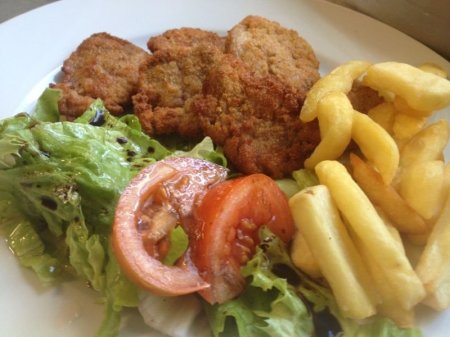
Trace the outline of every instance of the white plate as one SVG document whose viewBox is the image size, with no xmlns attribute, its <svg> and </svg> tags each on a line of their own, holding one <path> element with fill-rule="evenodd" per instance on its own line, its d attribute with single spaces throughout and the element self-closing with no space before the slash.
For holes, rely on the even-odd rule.
<svg viewBox="0 0 450 337">
<path fill-rule="evenodd" d="M 323 1 L 278 0 L 228 0 L 160 1 L 138 0 L 68 0 L 53 3 L 15 18 L 0 25 L 0 119 L 31 108 L 35 100 L 57 72 L 62 62 L 82 40 L 95 32 L 105 31 L 129 40 L 144 47 L 148 37 L 170 28 L 186 26 L 199 27 L 224 33 L 248 14 L 262 15 L 295 29 L 309 41 L 314 48 L 321 62 L 321 70 L 324 74 L 338 64 L 354 59 L 366 59 L 374 62 L 392 60 L 418 64 L 425 62 L 434 62 L 450 71 L 450 66 L 447 61 L 406 35 L 367 17 L 344 8 Z M 2 269 L 0 280 L 0 311 L 1 315 L 0 336 L 17 337 L 34 336 L 57 337 L 84 337 L 93 335 L 102 317 L 102 308 L 95 294 L 81 284 L 66 284 L 56 289 L 43 289 L 36 280 L 32 272 L 20 268 L 2 241 L 0 247 L 0 265 Z M 450 311 L 436 315 L 427 310 L 420 310 L 419 321 L 426 337 L 445 337 L 450 323 Z M 137 316 L 132 313 L 128 316 L 120 336 L 157 336 L 146 329 Z M 448 109 L 440 115 L 450 116 Z"/>
</svg>

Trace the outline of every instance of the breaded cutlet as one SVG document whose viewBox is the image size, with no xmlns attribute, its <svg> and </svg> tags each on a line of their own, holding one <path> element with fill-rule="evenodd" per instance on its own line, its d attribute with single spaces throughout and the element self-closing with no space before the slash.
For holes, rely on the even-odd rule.
<svg viewBox="0 0 450 337">
<path fill-rule="evenodd" d="M 271 74 L 261 77 L 255 77 L 249 66 L 232 55 L 225 55 L 212 68 L 204 83 L 203 95 L 196 96 L 192 101 L 191 110 L 198 114 L 201 127 L 205 135 L 210 136 L 215 144 L 222 146 L 225 154 L 239 172 L 246 174 L 257 173 L 264 173 L 274 178 L 281 178 L 302 167 L 304 161 L 312 152 L 320 139 L 317 122 L 304 124 L 300 121 L 298 116 L 302 101 L 290 87 L 285 85 L 277 76 Z"/>
<path fill-rule="evenodd" d="M 202 134 L 197 118 L 190 110 L 190 100 L 196 95 L 202 92 L 204 78 L 208 75 L 210 66 L 223 54 L 215 45 L 203 44 L 192 47 L 181 47 L 158 50 L 141 66 L 139 78 L 138 91 L 132 98 L 135 113 L 138 117 L 145 132 L 151 135 L 158 135 L 177 134 L 184 137 L 199 138 Z"/>
<path fill-rule="evenodd" d="M 216 33 L 196 28 L 184 27 L 185 28 L 180 28 L 168 30 L 162 34 L 150 38 L 147 43 L 147 47 L 151 52 L 155 52 L 159 50 L 166 50 L 171 48 L 188 47 L 194 47 L 200 44 L 206 44 L 217 48 L 223 52 L 225 44 L 225 39 L 217 34 Z"/>
<path fill-rule="evenodd" d="M 309 43 L 304 39 L 294 30 L 285 28 L 278 23 L 259 16 L 248 16 L 230 30 L 227 36 L 225 52 L 233 55 L 240 59 L 249 66 L 256 76 L 263 77 L 270 74 L 276 76 L 279 80 L 293 88 L 300 99 L 304 99 L 311 86 L 319 79 L 319 63 L 313 50 Z"/>
<path fill-rule="evenodd" d="M 131 97 L 135 92 L 137 87 L 139 66 L 148 57 L 148 53 L 130 42 L 106 33 L 97 33 L 84 40 L 70 56 L 64 62 L 62 68 L 62 82 L 50 86 L 54 88 L 61 89 L 63 94 L 59 102 L 60 113 L 70 118 L 74 118 L 82 114 L 94 99 L 101 98 L 109 111 L 114 114 L 122 114 L 131 103 Z"/>
</svg>

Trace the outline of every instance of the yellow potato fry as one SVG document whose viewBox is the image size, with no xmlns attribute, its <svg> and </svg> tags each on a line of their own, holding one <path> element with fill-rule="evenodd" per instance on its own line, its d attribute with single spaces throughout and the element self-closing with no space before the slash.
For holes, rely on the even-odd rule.
<svg viewBox="0 0 450 337">
<path fill-rule="evenodd" d="M 389 134 L 393 135 L 393 127 L 395 116 L 396 110 L 392 103 L 388 102 L 383 102 L 368 111 L 368 116 L 377 123 L 385 129 Z"/>
<path fill-rule="evenodd" d="M 353 244 L 335 206 L 327 187 L 322 185 L 315 185 L 299 192 L 290 199 L 289 203 L 295 222 L 299 224 L 309 246 L 332 290 L 339 306 L 346 316 L 355 319 L 362 319 L 375 314 L 374 300 L 372 298 L 372 285 L 362 261 Z"/>
<path fill-rule="evenodd" d="M 406 115 L 407 115 L 420 118 L 421 117 L 427 117 L 432 115 L 433 111 L 432 110 L 424 111 L 411 108 L 408 104 L 402 97 L 398 96 L 396 96 L 393 100 L 392 102 L 397 111 Z"/>
<path fill-rule="evenodd" d="M 409 139 L 419 132 L 423 127 L 426 121 L 426 117 L 417 117 L 402 113 L 396 113 L 392 129 L 394 138 L 401 141 Z"/>
<path fill-rule="evenodd" d="M 344 166 L 336 161 L 323 161 L 317 165 L 315 169 L 321 183 L 327 186 L 339 210 L 347 220 L 353 231 L 361 242 L 364 248 L 378 266 L 384 278 L 394 291 L 402 308 L 408 310 L 421 301 L 425 294 L 423 286 L 413 269 L 408 259 L 396 240 L 392 236 L 370 201 L 358 185 L 351 177 Z"/>
<path fill-rule="evenodd" d="M 317 114 L 321 135 L 321 141 L 310 156 L 305 162 L 305 167 L 313 169 L 317 163 L 323 160 L 332 159 L 336 159 L 343 154 L 351 140 L 352 130 L 353 108 L 350 101 L 344 93 L 340 92 L 332 92 L 323 97 L 317 104 Z"/>
<path fill-rule="evenodd" d="M 351 236 L 362 258 L 370 273 L 375 288 L 380 298 L 380 302 L 377 306 L 377 312 L 383 316 L 390 318 L 400 327 L 405 328 L 411 328 L 415 326 L 415 314 L 414 309 L 406 309 L 402 308 L 398 300 L 394 289 L 386 282 L 380 269 L 373 259 L 363 247 L 361 242 L 355 234 L 351 232 Z M 404 252 L 405 252 L 402 239 L 397 229 L 391 225 L 390 221 L 382 210 L 376 207 L 377 212 L 385 224 L 387 229 L 398 245 L 399 249 Z M 351 230 L 351 226 L 347 226 L 350 230 Z"/>
<path fill-rule="evenodd" d="M 313 86 L 308 93 L 300 113 L 300 119 L 304 122 L 308 122 L 314 120 L 317 116 L 317 112 L 316 110 L 318 102 L 327 94 L 331 92 L 340 92 L 347 93 L 352 89 L 353 81 L 362 75 L 370 65 L 370 63 L 363 61 L 351 61 L 340 66 L 334 69 L 332 72 L 318 80 Z"/>
<path fill-rule="evenodd" d="M 410 243 L 413 245 L 418 246 L 424 246 L 426 243 L 428 239 L 430 233 L 430 229 L 427 233 L 423 234 L 409 234 L 405 235 L 405 239 Z"/>
<path fill-rule="evenodd" d="M 433 111 L 442 109 L 450 104 L 450 81 L 431 73 L 426 72 L 408 64 L 395 62 L 384 62 L 370 66 L 364 79 L 364 84 L 376 90 L 388 90 L 405 99 L 409 106 L 416 110 L 427 111 Z"/>
<path fill-rule="evenodd" d="M 443 310 L 450 307 L 450 195 L 448 195 L 444 206 L 431 233 L 416 267 L 416 271 L 419 277 L 425 286 L 427 295 L 423 303 L 437 310 Z"/>
<path fill-rule="evenodd" d="M 381 300 L 377 307 L 377 312 L 382 315 L 391 319 L 401 328 L 411 328 L 415 327 L 415 316 L 413 308 L 409 309 L 406 309 L 402 307 L 397 296 L 396 291 L 386 280 L 383 276 L 383 272 L 373 259 L 363 247 L 361 240 L 356 239 L 355 244 L 358 250 L 361 254 L 364 262 L 368 269 L 373 280 L 375 289 L 379 295 Z M 393 227 L 387 227 L 393 236 L 395 240 L 401 240 L 398 233 Z"/>
<path fill-rule="evenodd" d="M 416 162 L 421 162 L 442 159 L 444 150 L 449 139 L 449 129 L 448 122 L 444 120 L 440 120 L 424 128 L 408 141 L 402 148 L 400 154 L 400 164 L 403 168 L 409 166 Z"/>
<path fill-rule="evenodd" d="M 444 193 L 450 193 L 450 162 L 446 164 L 444 170 L 444 191 L 447 191 Z"/>
<path fill-rule="evenodd" d="M 446 70 L 435 64 L 431 63 L 425 63 L 421 65 L 418 68 L 426 72 L 428 72 L 434 74 L 443 78 L 447 78 L 448 74 Z"/>
<path fill-rule="evenodd" d="M 317 259 L 313 255 L 304 236 L 299 228 L 297 224 L 297 230 L 292 243 L 291 250 L 291 258 L 294 265 L 308 275 L 313 278 L 319 278 L 323 276 L 319 265 Z"/>
<path fill-rule="evenodd" d="M 384 183 L 380 174 L 356 155 L 351 154 L 350 159 L 352 167 L 352 175 L 354 179 L 372 202 L 383 210 L 386 215 L 392 222 L 395 227 L 403 233 L 416 234 L 426 233 L 428 228 L 423 218 L 416 213 L 398 193 L 392 186 Z"/>
<path fill-rule="evenodd" d="M 440 211 L 445 200 L 444 179 L 444 165 L 443 161 L 436 161 L 418 162 L 402 169 L 399 182 L 399 190 L 400 194 L 409 205 L 420 215 L 427 220 L 435 218 Z"/>
<path fill-rule="evenodd" d="M 379 125 L 366 115 L 355 111 L 353 117 L 352 137 L 359 147 L 361 151 L 368 160 L 380 173 L 385 183 L 390 184 L 396 173 L 399 163 L 399 151 L 395 142 L 389 134 Z"/>
</svg>

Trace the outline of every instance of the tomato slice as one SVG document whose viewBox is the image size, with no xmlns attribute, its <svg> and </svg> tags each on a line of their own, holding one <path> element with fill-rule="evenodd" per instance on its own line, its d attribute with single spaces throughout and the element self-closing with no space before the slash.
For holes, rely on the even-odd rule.
<svg viewBox="0 0 450 337">
<path fill-rule="evenodd" d="M 227 174 L 227 168 L 202 160 L 184 157 L 173 157 L 158 162 L 143 169 L 127 186 L 119 199 L 115 214 L 112 233 L 112 243 L 114 251 L 119 263 L 129 278 L 145 289 L 149 290 L 156 294 L 169 296 L 180 295 L 194 292 L 209 287 L 208 283 L 201 278 L 197 270 L 190 261 L 189 256 L 174 266 L 164 265 L 161 261 L 167 249 L 167 236 L 172 228 L 181 224 L 189 234 L 192 218 L 192 210 L 210 187 L 226 178 Z"/>
<path fill-rule="evenodd" d="M 238 295 L 243 289 L 245 282 L 240 273 L 240 269 L 252 256 L 259 241 L 258 230 L 260 226 L 267 225 L 273 233 L 277 235 L 286 242 L 292 238 L 295 230 L 293 219 L 290 212 L 287 198 L 272 179 L 262 174 L 255 174 L 248 176 L 226 181 L 216 185 L 210 189 L 194 212 L 196 224 L 196 235 L 191 239 L 192 259 L 204 280 L 209 283 L 211 287 L 200 290 L 200 294 L 210 303 L 222 303 Z"/>
</svg>

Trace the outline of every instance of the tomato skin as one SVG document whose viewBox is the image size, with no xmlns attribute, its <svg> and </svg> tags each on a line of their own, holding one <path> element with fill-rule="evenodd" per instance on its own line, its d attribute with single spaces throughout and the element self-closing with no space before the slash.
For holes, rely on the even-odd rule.
<svg viewBox="0 0 450 337">
<path fill-rule="evenodd" d="M 198 159 L 183 157 L 174 157 L 160 161 L 143 169 L 127 186 L 119 199 L 115 214 L 112 233 L 112 243 L 115 254 L 120 265 L 130 279 L 145 289 L 159 295 L 172 296 L 191 293 L 209 287 L 208 283 L 202 279 L 197 270 L 188 257 L 175 266 L 168 266 L 163 264 L 158 257 L 159 251 L 158 240 L 163 240 L 169 229 L 164 220 L 168 219 L 180 224 L 189 232 L 193 208 L 210 186 L 225 179 L 228 171 L 220 166 Z M 161 225 L 152 223 L 148 225 L 147 218 L 152 218 L 153 214 L 164 215 Z"/>
<path fill-rule="evenodd" d="M 290 212 L 287 198 L 272 179 L 262 174 L 255 174 L 223 182 L 214 186 L 208 191 L 195 211 L 196 231 L 190 242 L 192 250 L 192 259 L 204 280 L 212 285 L 198 292 L 210 303 L 222 303 L 238 295 L 243 289 L 245 282 L 240 273 L 240 269 L 252 256 L 258 243 L 258 230 L 260 226 L 266 225 L 285 242 L 291 239 L 295 230 L 294 222 Z"/>
</svg>

